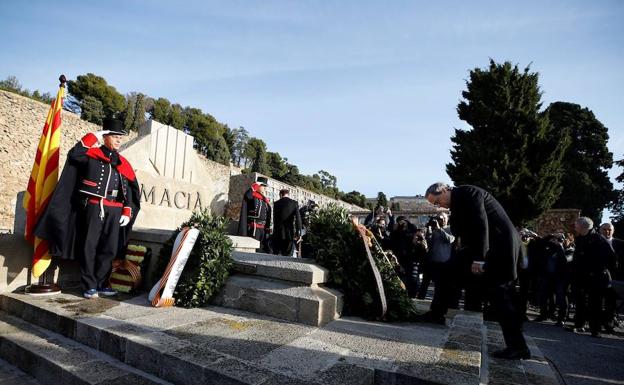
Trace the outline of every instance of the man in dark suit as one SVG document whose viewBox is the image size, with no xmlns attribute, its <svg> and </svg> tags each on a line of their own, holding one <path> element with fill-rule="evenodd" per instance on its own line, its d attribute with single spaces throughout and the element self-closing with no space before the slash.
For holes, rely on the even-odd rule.
<svg viewBox="0 0 624 385">
<path fill-rule="evenodd" d="M 488 192 L 476 186 L 467 185 L 451 187 L 443 183 L 435 183 L 428 188 L 424 197 L 434 205 L 451 209 L 450 225 L 452 234 L 456 237 L 455 248 L 455 258 L 460 266 L 470 266 L 472 274 L 483 274 L 490 302 L 501 326 L 507 348 L 491 353 L 495 358 L 514 359 L 530 359 L 530 353 L 522 332 L 523 317 L 519 310 L 519 302 L 515 286 L 517 279 L 517 266 L 521 253 L 521 240 L 519 234 L 499 202 Z"/>
<path fill-rule="evenodd" d="M 616 255 L 615 268 L 610 272 L 613 280 L 620 281 L 624 281 L 624 241 L 614 237 L 614 226 L 610 223 L 605 223 L 600 226 L 600 232 L 611 246 Z M 613 333 L 617 322 L 616 311 L 617 295 L 613 286 L 610 286 L 605 294 L 605 312 L 604 329 L 609 333 Z"/>
<path fill-rule="evenodd" d="M 296 201 L 288 197 L 289 190 L 283 188 L 280 192 L 280 199 L 274 203 L 274 228 L 272 241 L 274 254 L 288 256 L 292 256 L 293 250 L 294 242 L 300 240 L 302 224 L 298 204 Z"/>
</svg>

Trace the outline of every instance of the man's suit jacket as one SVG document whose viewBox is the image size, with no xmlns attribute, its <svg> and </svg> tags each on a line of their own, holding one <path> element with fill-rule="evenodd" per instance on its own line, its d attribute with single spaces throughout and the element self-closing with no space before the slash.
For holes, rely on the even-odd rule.
<svg viewBox="0 0 624 385">
<path fill-rule="evenodd" d="M 475 186 L 463 185 L 451 189 L 450 220 L 451 232 L 458 238 L 459 254 L 466 262 L 485 260 L 485 276 L 489 282 L 496 284 L 503 284 L 515 280 L 517 276 L 517 266 L 521 253 L 521 238 L 502 206 L 493 196 L 483 189 Z"/>
<path fill-rule="evenodd" d="M 611 244 L 617 258 L 616 261 L 616 270 L 612 273 L 613 279 L 624 280 L 624 241 L 617 238 L 613 238 Z"/>
<path fill-rule="evenodd" d="M 298 205 L 296 201 L 288 197 L 283 197 L 274 203 L 274 229 L 273 236 L 282 240 L 292 240 L 301 233 L 301 218 Z"/>
</svg>

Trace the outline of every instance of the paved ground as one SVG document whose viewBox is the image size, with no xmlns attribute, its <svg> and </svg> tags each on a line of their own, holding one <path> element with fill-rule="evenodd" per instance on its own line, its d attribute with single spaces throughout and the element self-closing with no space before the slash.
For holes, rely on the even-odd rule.
<svg viewBox="0 0 624 385">
<path fill-rule="evenodd" d="M 551 322 L 540 323 L 528 322 L 525 326 L 525 333 L 533 338 L 545 357 L 550 361 L 551 365 L 562 377 L 565 385 L 601 385 L 624 384 L 624 329 L 618 328 L 615 335 L 609 335 L 603 334 L 602 338 L 593 338 L 589 334 L 577 335 L 556 326 Z"/>
</svg>

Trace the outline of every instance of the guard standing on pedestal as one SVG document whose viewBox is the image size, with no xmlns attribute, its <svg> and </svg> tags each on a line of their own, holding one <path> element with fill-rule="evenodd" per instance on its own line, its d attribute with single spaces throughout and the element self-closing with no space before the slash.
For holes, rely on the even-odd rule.
<svg viewBox="0 0 624 385">
<path fill-rule="evenodd" d="M 100 295 L 109 296 L 117 293 L 109 287 L 108 280 L 115 255 L 123 255 L 130 231 L 140 207 L 140 198 L 138 184 L 134 171 L 128 161 L 118 153 L 124 133 L 121 121 L 112 119 L 105 119 L 102 131 L 87 134 L 69 151 L 63 172 L 46 211 L 39 222 L 35 231 L 35 235 L 50 242 L 50 255 L 69 259 L 79 259 L 81 263 L 81 276 L 85 298 L 96 298 Z M 104 141 L 100 147 L 99 141 Z"/>
<path fill-rule="evenodd" d="M 264 195 L 265 193 L 264 189 L 267 185 L 268 179 L 265 177 L 258 177 L 255 182 L 244 194 L 241 206 L 240 217 L 238 231 L 238 235 L 243 236 L 248 236 L 257 239 L 261 245 L 261 249 L 265 252 L 270 252 L 270 248 L 268 242 L 268 238 L 270 234 L 271 219 L 272 213 L 268 198 Z"/>
</svg>

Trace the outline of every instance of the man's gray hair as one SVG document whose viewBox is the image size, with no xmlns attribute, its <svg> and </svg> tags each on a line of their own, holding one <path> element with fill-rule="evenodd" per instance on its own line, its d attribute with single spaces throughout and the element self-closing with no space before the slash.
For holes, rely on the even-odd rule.
<svg viewBox="0 0 624 385">
<path fill-rule="evenodd" d="M 593 228 L 593 222 L 590 218 L 586 217 L 579 217 L 576 221 L 576 223 L 580 225 L 583 229 L 590 230 Z"/>
<path fill-rule="evenodd" d="M 606 222 L 600 225 L 600 229 L 607 227 L 614 229 L 612 228 L 614 228 L 613 224 L 609 222 Z"/>
<path fill-rule="evenodd" d="M 428 187 L 425 193 L 425 198 L 429 195 L 439 195 L 450 188 L 451 187 L 447 184 L 442 182 L 437 182 Z"/>
</svg>

